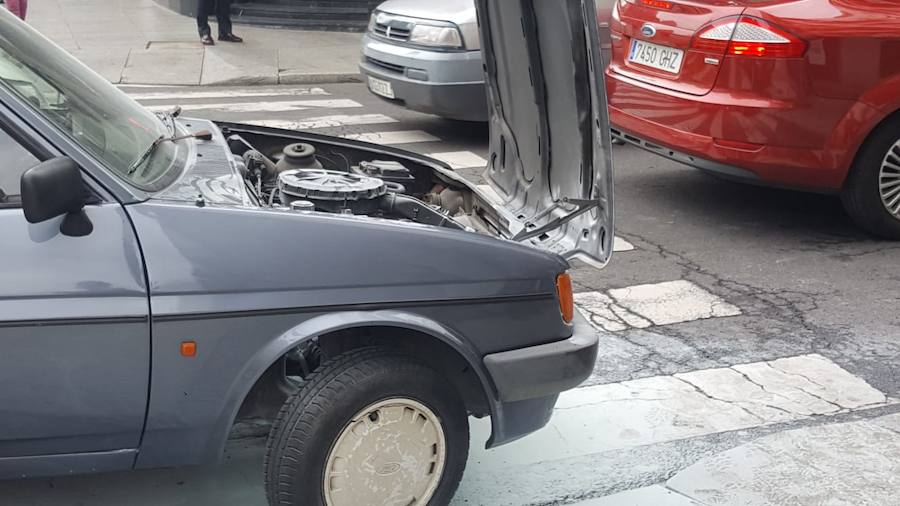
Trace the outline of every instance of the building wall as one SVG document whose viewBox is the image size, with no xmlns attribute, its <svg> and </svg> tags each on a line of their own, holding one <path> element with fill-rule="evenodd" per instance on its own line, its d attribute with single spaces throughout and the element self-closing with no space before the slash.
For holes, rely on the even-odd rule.
<svg viewBox="0 0 900 506">
<path fill-rule="evenodd" d="M 181 14 L 192 16 L 196 15 L 197 0 L 154 0 L 159 4 L 169 8 L 170 9 Z"/>
</svg>

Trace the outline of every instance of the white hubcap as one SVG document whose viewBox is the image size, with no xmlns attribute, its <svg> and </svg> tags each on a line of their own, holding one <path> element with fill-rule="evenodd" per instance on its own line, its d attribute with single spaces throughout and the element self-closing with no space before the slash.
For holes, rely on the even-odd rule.
<svg viewBox="0 0 900 506">
<path fill-rule="evenodd" d="M 387 505 L 426 505 L 436 490 L 441 478 L 446 458 L 446 446 L 443 428 L 437 416 L 426 406 L 414 400 L 402 398 L 395 398 L 377 402 L 365 408 L 355 415 L 342 431 L 331 449 L 325 468 L 324 489 L 325 502 L 329 506 Z"/>
<path fill-rule="evenodd" d="M 900 219 L 900 139 L 889 150 L 882 164 L 879 176 L 879 188 L 881 195 L 882 201 L 886 208 L 895 218 Z"/>
</svg>

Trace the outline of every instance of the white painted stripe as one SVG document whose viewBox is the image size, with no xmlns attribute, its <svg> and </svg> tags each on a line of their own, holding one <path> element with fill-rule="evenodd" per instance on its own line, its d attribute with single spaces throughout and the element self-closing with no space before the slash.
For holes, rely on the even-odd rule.
<svg viewBox="0 0 900 506">
<path fill-rule="evenodd" d="M 574 298 L 576 306 L 595 328 L 610 332 L 622 331 L 632 328 L 646 328 L 651 326 L 652 322 L 634 313 L 627 308 L 618 304 L 604 292 L 583 292 L 576 293 Z"/>
<path fill-rule="evenodd" d="M 426 132 L 418 130 L 412 130 L 408 131 L 398 131 L 376 132 L 352 134 L 347 134 L 339 136 L 347 139 L 389 145 L 439 141 L 440 139 Z"/>
<path fill-rule="evenodd" d="M 648 284 L 610 290 L 606 293 L 596 292 L 584 292 L 575 295 L 575 301 L 581 311 L 594 326 L 603 330 L 613 332 L 634 328 L 645 328 L 655 325 L 666 325 L 710 318 L 740 315 L 741 310 L 702 288 L 686 280 L 679 280 L 654 284 Z"/>
<path fill-rule="evenodd" d="M 813 425 L 769 434 L 726 451 L 704 457 L 666 481 L 666 487 L 692 497 L 704 505 L 770 506 L 775 505 L 898 505 L 900 488 L 897 478 L 900 471 L 900 417 L 895 413 L 874 418 Z"/>
<path fill-rule="evenodd" d="M 305 118 L 301 120 L 253 120 L 245 121 L 244 123 L 261 126 L 293 130 L 299 130 L 359 125 L 382 124 L 396 123 L 399 120 L 380 114 L 364 114 L 362 115 L 335 115 Z"/>
<path fill-rule="evenodd" d="M 327 96 L 331 94 L 320 88 L 315 87 L 311 88 L 300 88 L 269 90 L 245 89 L 238 90 L 200 91 L 154 92 L 140 92 L 128 93 L 132 99 L 141 101 L 160 100 L 183 100 L 240 98 L 315 95 Z"/>
<path fill-rule="evenodd" d="M 620 304 L 649 319 L 656 325 L 664 325 L 714 317 L 733 316 L 741 314 L 741 310 L 704 289 L 686 280 L 679 280 L 661 283 L 642 285 L 610 290 L 609 294 Z"/>
<path fill-rule="evenodd" d="M 296 111 L 314 108 L 359 108 L 363 106 L 359 103 L 348 99 L 325 99 L 321 100 L 303 100 L 291 101 L 257 102 L 220 103 L 208 104 L 190 104 L 182 105 L 182 109 L 186 111 L 205 110 L 218 110 L 226 112 L 244 113 L 265 112 L 279 112 Z M 147 109 L 153 112 L 171 110 L 174 105 L 158 105 L 146 106 Z"/>
<path fill-rule="evenodd" d="M 474 168 L 483 168 L 487 166 L 487 161 L 480 156 L 470 151 L 456 151 L 454 152 L 433 153 L 425 155 L 445 162 L 453 169 Z"/>
<path fill-rule="evenodd" d="M 629 490 L 603 497 L 571 504 L 570 506 L 703 506 L 684 495 L 659 485 L 652 486 Z"/>
<path fill-rule="evenodd" d="M 764 362 L 580 388 L 561 394 L 550 423 L 547 427 L 517 442 L 486 452 L 479 445 L 490 433 L 490 421 L 473 421 L 472 449 L 468 473 L 511 465 L 525 465 L 736 430 L 801 419 L 893 404 L 897 402 L 823 356 L 813 354 Z"/>
<path fill-rule="evenodd" d="M 628 241 L 620 237 L 616 236 L 614 239 L 613 252 L 620 252 L 631 251 L 635 249 L 634 245 Z"/>
<path fill-rule="evenodd" d="M 121 89 L 124 91 L 128 89 L 135 88 L 145 88 L 149 89 L 160 88 L 193 88 L 188 86 L 178 86 L 159 84 L 160 85 L 152 84 L 117 84 L 116 87 Z"/>
</svg>

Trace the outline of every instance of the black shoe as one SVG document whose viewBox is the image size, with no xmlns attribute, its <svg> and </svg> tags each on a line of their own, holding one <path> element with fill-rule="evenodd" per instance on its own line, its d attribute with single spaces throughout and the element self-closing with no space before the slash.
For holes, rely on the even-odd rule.
<svg viewBox="0 0 900 506">
<path fill-rule="evenodd" d="M 237 43 L 242 43 L 243 39 L 242 38 L 237 36 L 232 33 L 231 33 L 224 35 L 220 35 L 218 39 L 219 41 Z"/>
<path fill-rule="evenodd" d="M 211 35 L 206 34 L 201 36 L 201 42 L 202 44 L 207 46 L 211 46 L 215 45 L 215 42 L 211 36 Z"/>
</svg>

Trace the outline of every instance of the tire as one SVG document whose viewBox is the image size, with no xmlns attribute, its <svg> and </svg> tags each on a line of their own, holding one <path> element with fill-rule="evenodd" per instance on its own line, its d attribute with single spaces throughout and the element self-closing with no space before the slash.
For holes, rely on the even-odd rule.
<svg viewBox="0 0 900 506">
<path fill-rule="evenodd" d="M 896 215 L 888 210 L 887 204 L 891 202 L 896 195 L 890 194 L 887 203 L 883 200 L 881 184 L 900 180 L 894 178 L 892 169 L 886 169 L 889 173 L 883 173 L 882 168 L 887 161 L 900 167 L 900 116 L 895 116 L 884 123 L 867 139 L 857 156 L 841 195 L 845 209 L 857 224 L 872 234 L 891 240 L 900 240 L 900 208 Z M 892 191 L 896 188 L 892 186 L 885 191 Z"/>
<path fill-rule="evenodd" d="M 402 495 L 418 499 L 410 504 L 446 505 L 453 496 L 462 477 L 468 455 L 469 429 L 466 409 L 457 391 L 433 369 L 413 357 L 388 348 L 370 347 L 349 351 L 323 363 L 283 405 L 269 433 L 265 461 L 266 495 L 271 506 L 316 506 L 358 503 L 375 506 L 379 504 L 377 492 L 397 485 L 408 488 Z M 326 488 L 325 473 L 329 463 L 338 471 Z M 426 485 L 433 493 L 425 503 L 412 488 L 427 497 Z M 364 450 L 344 451 L 353 447 L 352 441 L 362 445 Z M 408 433 L 413 444 L 399 443 Z M 383 486 L 373 489 L 366 486 L 374 481 Z M 411 461 L 416 465 L 403 467 L 398 463 Z M 395 442 L 379 448 L 377 442 Z M 351 481 L 347 476 L 365 477 Z M 411 430 L 409 424 L 414 424 L 419 430 Z M 444 451 L 440 452 L 441 434 Z M 404 436 L 397 438 L 397 430 Z"/>
</svg>

